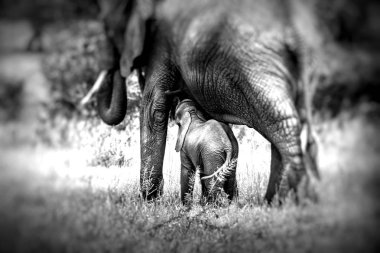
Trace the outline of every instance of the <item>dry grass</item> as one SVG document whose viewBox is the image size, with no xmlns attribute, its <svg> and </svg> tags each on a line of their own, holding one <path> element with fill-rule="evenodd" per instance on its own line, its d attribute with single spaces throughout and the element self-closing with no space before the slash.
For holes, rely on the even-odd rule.
<svg viewBox="0 0 380 253">
<path fill-rule="evenodd" d="M 349 118 L 342 116 L 340 119 L 320 126 L 322 181 L 316 185 L 320 198 L 319 203 L 296 206 L 290 202 L 280 207 L 267 207 L 262 200 L 267 184 L 269 171 L 269 144 L 253 130 L 237 127 L 232 128 L 239 140 L 240 150 L 237 172 L 239 198 L 227 207 L 200 206 L 195 202 L 190 210 L 182 206 L 179 197 L 179 178 L 180 168 L 179 155 L 174 150 L 176 135 L 176 126 L 170 124 L 164 166 L 164 195 L 154 203 L 142 202 L 139 197 L 139 146 L 138 121 L 135 117 L 124 132 L 102 124 L 90 127 L 83 122 L 72 123 L 67 129 L 67 136 L 72 142 L 72 146 L 50 148 L 42 144 L 9 146 L 1 145 L 1 175 L 0 179 L 1 205 L 1 249 L 23 252 L 36 251 L 89 252 L 194 252 L 244 252 L 248 251 L 285 252 L 335 252 L 346 251 L 353 252 L 374 250 L 377 234 L 379 205 L 376 201 L 379 178 L 379 143 L 373 138 L 377 133 L 376 125 L 369 124 L 363 117 Z M 109 159 L 108 167 L 96 165 L 100 154 Z"/>
</svg>

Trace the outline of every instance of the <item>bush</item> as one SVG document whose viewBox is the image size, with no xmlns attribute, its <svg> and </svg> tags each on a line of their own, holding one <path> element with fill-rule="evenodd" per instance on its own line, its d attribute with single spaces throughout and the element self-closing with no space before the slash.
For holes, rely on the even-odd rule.
<svg viewBox="0 0 380 253">
<path fill-rule="evenodd" d="M 62 114 L 69 118 L 76 114 L 87 117 L 95 116 L 95 102 L 91 102 L 91 104 L 84 109 L 79 110 L 78 106 L 80 101 L 86 94 L 93 84 L 99 72 L 99 64 L 100 52 L 104 46 L 105 36 L 100 22 L 92 21 L 81 21 L 69 24 L 67 28 L 60 25 L 56 25 L 47 32 L 46 41 L 46 46 L 48 53 L 43 63 L 43 69 L 46 76 L 50 83 L 49 88 L 52 100 L 52 104 L 46 105 L 51 116 L 58 114 Z"/>
</svg>

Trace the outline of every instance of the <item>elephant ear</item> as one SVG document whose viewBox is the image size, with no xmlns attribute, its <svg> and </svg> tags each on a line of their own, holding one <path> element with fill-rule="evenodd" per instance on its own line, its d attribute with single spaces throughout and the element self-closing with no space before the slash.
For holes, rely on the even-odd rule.
<svg viewBox="0 0 380 253">
<path fill-rule="evenodd" d="M 128 17 L 125 33 L 124 43 L 124 47 L 120 62 L 121 70 L 121 75 L 126 78 L 130 73 L 134 64 L 133 64 L 135 59 L 142 55 L 144 48 L 145 41 L 148 35 L 147 26 L 147 21 L 153 17 L 155 8 L 154 4 L 154 0 L 140 0 L 132 2 L 133 6 Z"/>
<path fill-rule="evenodd" d="M 185 112 L 183 116 L 181 121 L 181 125 L 179 127 L 177 140 L 175 149 L 177 153 L 178 152 L 182 149 L 182 148 L 192 120 L 191 121 L 191 116 L 189 112 Z"/>
</svg>

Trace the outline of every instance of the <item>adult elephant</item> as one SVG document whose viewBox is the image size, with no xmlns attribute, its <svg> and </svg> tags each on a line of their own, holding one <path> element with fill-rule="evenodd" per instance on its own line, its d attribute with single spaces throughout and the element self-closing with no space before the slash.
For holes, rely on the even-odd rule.
<svg viewBox="0 0 380 253">
<path fill-rule="evenodd" d="M 316 146 L 310 130 L 309 106 L 302 76 L 305 69 L 302 40 L 291 19 L 291 10 L 289 1 L 279 0 L 195 0 L 191 1 L 173 0 L 155 1 L 151 0 L 127 1 L 114 0 L 116 4 L 103 14 L 112 50 L 112 60 L 103 75 L 106 76 L 102 90 L 98 96 L 99 112 L 102 119 L 109 124 L 117 124 L 124 118 L 126 102 L 124 80 L 132 68 L 144 69 L 143 94 L 141 109 L 141 190 L 144 197 L 150 199 L 158 196 L 162 178 L 162 170 L 166 141 L 168 117 L 172 101 L 170 96 L 166 96 L 167 92 L 180 89 L 190 98 L 197 102 L 211 117 L 223 122 L 244 125 L 256 129 L 271 143 L 271 168 L 269 182 L 265 198 L 269 203 L 277 192 L 283 198 L 291 189 L 296 190 L 302 179 L 308 178 L 307 168 L 317 174 L 316 156 Z M 301 142 L 301 133 L 304 129 L 308 140 Z M 146 184 L 147 175 L 150 183 Z"/>
</svg>

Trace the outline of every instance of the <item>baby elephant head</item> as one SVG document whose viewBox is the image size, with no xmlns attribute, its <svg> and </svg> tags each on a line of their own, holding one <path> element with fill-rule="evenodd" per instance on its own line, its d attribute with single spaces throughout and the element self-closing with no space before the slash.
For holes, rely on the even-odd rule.
<svg viewBox="0 0 380 253">
<path fill-rule="evenodd" d="M 182 149 L 184 142 L 190 126 L 193 120 L 192 115 L 196 115 L 198 119 L 199 120 L 203 122 L 207 120 L 206 119 L 204 115 L 201 111 L 197 109 L 196 105 L 192 100 L 188 99 L 183 99 L 177 106 L 175 112 L 175 121 L 176 123 L 179 127 L 177 141 L 175 149 L 178 152 Z"/>
</svg>

